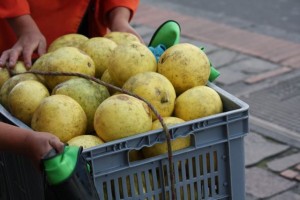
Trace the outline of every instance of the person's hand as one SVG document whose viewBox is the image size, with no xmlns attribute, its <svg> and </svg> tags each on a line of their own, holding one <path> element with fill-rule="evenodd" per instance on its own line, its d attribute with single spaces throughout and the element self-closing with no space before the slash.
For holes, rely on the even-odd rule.
<svg viewBox="0 0 300 200">
<path fill-rule="evenodd" d="M 26 136 L 24 143 L 24 152 L 33 162 L 36 167 L 39 168 L 41 159 L 53 148 L 59 153 L 63 152 L 64 147 L 64 143 L 62 143 L 59 139 L 59 138 L 52 134 L 45 132 L 36 132 L 32 131 L 31 133 Z"/>
<path fill-rule="evenodd" d="M 107 20 L 109 28 L 111 31 L 126 32 L 131 33 L 137 36 L 142 43 L 144 43 L 143 39 L 142 38 L 130 24 L 129 22 L 131 14 L 130 10 L 124 7 L 117 7 L 115 8 L 109 12 Z"/>
<path fill-rule="evenodd" d="M 32 60 L 31 62 L 33 52 L 37 50 L 39 56 L 45 53 L 47 44 L 45 38 L 36 25 L 32 18 L 28 15 L 24 15 L 19 17 L 13 18 L 8 20 L 18 38 L 17 42 L 15 44 L 12 48 L 7 50 L 3 52 L 0 58 L 0 66 L 5 66 L 7 63 L 10 68 L 14 67 L 19 57 L 23 55 L 24 64 L 28 69 L 32 64 Z"/>
<path fill-rule="evenodd" d="M 10 68 L 14 67 L 18 59 L 22 54 L 24 62 L 24 63 L 27 68 L 28 68 L 32 65 L 32 61 L 31 60 L 33 52 L 37 49 L 38 55 L 41 55 L 45 53 L 46 49 L 46 41 L 44 37 L 41 33 L 32 31 L 34 32 L 27 32 L 20 36 L 17 42 L 12 48 L 7 50 L 3 52 L 0 58 L 0 65 L 2 65 L 3 66 L 6 62 Z"/>
</svg>

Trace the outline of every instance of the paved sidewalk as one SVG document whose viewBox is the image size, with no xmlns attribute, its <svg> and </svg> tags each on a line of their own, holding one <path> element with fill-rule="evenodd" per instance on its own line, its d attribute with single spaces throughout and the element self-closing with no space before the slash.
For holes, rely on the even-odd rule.
<svg viewBox="0 0 300 200">
<path fill-rule="evenodd" d="M 276 38 L 247 31 L 201 18 L 197 18 L 142 2 L 132 23 L 148 44 L 156 28 L 166 20 L 171 19 L 178 21 L 182 29 L 181 42 L 186 42 L 205 47 L 205 51 L 213 64 L 222 74 L 214 83 L 248 103 L 250 107 L 250 132 L 245 138 L 246 190 L 247 200 L 279 200 L 283 199 L 292 200 L 300 200 L 300 130 L 299 126 L 300 112 L 300 78 L 300 44 Z"/>
</svg>

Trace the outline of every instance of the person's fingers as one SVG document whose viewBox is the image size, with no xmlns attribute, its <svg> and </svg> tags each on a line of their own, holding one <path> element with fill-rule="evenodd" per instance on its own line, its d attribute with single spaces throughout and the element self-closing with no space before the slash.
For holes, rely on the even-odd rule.
<svg viewBox="0 0 300 200">
<path fill-rule="evenodd" d="M 0 64 L 1 66 L 5 66 L 7 63 L 9 68 L 13 68 L 15 65 L 18 58 L 20 54 L 21 50 L 18 49 L 20 48 L 15 48 L 17 49 L 12 49 L 4 51 L 1 56 L 0 60 Z"/>
<path fill-rule="evenodd" d="M 52 138 L 54 139 L 49 140 L 49 144 L 59 153 L 60 153 L 62 152 L 64 148 L 64 144 L 57 138 Z"/>
<path fill-rule="evenodd" d="M 27 68 L 31 67 L 32 63 L 32 55 L 35 50 L 36 50 L 40 51 L 40 47 L 42 52 L 44 47 L 45 48 L 42 43 L 40 42 L 38 43 L 34 43 L 30 45 L 25 46 L 23 50 L 23 58 L 26 69 Z M 41 46 L 42 44 L 42 47 L 39 46 Z"/>
<path fill-rule="evenodd" d="M 6 67 L 6 63 L 8 59 L 9 55 L 9 51 L 4 51 L 1 56 L 0 59 L 0 66 L 2 67 Z"/>
<path fill-rule="evenodd" d="M 23 58 L 25 67 L 28 68 L 31 66 L 32 62 L 31 60 L 32 54 L 34 50 L 34 48 L 26 48 L 25 50 L 24 48 L 23 54 Z"/>
<path fill-rule="evenodd" d="M 20 48 L 15 48 L 10 50 L 8 59 L 9 63 L 8 64 L 10 68 L 13 68 L 15 66 L 18 59 L 22 51 L 22 49 Z"/>
<path fill-rule="evenodd" d="M 47 45 L 46 40 L 41 40 L 38 46 L 38 47 L 37 51 L 39 56 L 40 56 L 46 53 L 46 49 Z"/>
</svg>

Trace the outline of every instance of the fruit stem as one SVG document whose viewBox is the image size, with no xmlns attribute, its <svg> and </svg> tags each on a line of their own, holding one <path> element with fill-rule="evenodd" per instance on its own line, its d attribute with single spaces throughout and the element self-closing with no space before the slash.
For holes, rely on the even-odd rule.
<svg viewBox="0 0 300 200">
<path fill-rule="evenodd" d="M 145 102 L 159 120 L 162 126 L 166 136 L 168 152 L 169 169 L 170 173 L 171 190 L 172 200 L 176 200 L 175 185 L 175 180 L 173 164 L 173 159 L 171 143 L 171 136 L 168 128 L 164 122 L 163 118 L 161 116 L 151 103 L 148 102 L 148 101 L 141 97 L 128 91 L 113 85 L 100 80 L 100 79 L 95 78 L 95 77 L 80 73 L 68 72 L 48 72 L 32 70 L 33 71 L 22 72 L 25 73 L 29 73 L 41 75 L 52 76 L 75 76 L 91 80 L 97 83 L 115 90 L 126 94 L 134 97 Z M 23 73 L 17 73 L 13 75 L 21 74 Z"/>
</svg>

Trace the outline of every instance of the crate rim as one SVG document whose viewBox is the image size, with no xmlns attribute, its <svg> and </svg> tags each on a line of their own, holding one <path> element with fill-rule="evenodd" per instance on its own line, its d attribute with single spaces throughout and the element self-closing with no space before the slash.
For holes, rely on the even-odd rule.
<svg viewBox="0 0 300 200">
<path fill-rule="evenodd" d="M 240 108 L 220 113 L 188 121 L 182 123 L 169 126 L 169 131 L 172 131 L 174 129 L 179 128 L 183 126 L 188 126 L 192 124 L 204 122 L 209 120 L 213 118 L 218 118 L 227 117 L 231 115 L 244 112 L 248 112 L 249 108 L 249 105 L 221 88 L 217 86 L 213 83 L 208 83 L 207 86 L 208 86 L 215 90 L 220 94 L 226 98 L 231 100 L 234 103 L 240 107 Z M 134 141 L 134 140 L 148 136 L 159 135 L 163 133 L 163 129 L 161 127 L 161 129 L 146 131 L 148 132 L 141 133 L 116 140 L 110 141 L 100 145 L 84 149 L 82 153 L 90 153 L 94 151 L 95 150 L 103 149 L 113 147 L 116 145 L 126 142 Z M 248 133 L 245 133 L 239 136 L 231 137 L 227 138 L 229 140 L 245 136 Z M 250 117 L 248 115 L 238 119 L 236 120 L 247 119 Z M 153 146 L 151 145 L 144 145 L 139 148 L 135 148 L 133 149 L 138 150 L 145 146 Z M 229 120 L 229 122 L 231 122 L 235 121 L 234 118 L 233 120 Z M 174 139 L 176 138 L 178 137 L 174 137 Z"/>
<path fill-rule="evenodd" d="M 169 126 L 169 131 L 171 131 L 182 126 L 187 126 L 192 124 L 204 122 L 209 120 L 213 118 L 220 118 L 229 116 L 238 113 L 245 112 L 249 110 L 249 105 L 228 92 L 224 90 L 215 84 L 208 81 L 207 86 L 213 89 L 224 97 L 228 99 L 238 106 L 240 107 L 237 109 L 231 110 L 224 112 L 208 116 L 192 120 L 187 121 L 180 124 L 177 124 Z M 123 138 L 117 140 L 106 142 L 103 144 L 88 148 L 84 149 L 83 148 L 83 153 L 91 152 L 94 150 L 101 148 L 101 149 L 113 147 L 114 146 L 125 142 L 129 142 L 143 137 L 157 135 L 163 133 L 163 129 L 159 129 L 155 130 L 152 130 Z M 23 128 L 27 129 L 32 130 L 30 127 L 15 117 L 5 109 L 1 103 L 0 104 L 0 112 L 4 117 L 17 126 Z M 249 116 L 248 115 L 243 118 L 248 118 Z M 174 139 L 176 138 L 178 137 L 174 137 Z M 240 120 L 241 118 L 237 119 Z M 231 139 L 233 138 L 228 138 Z"/>
</svg>

